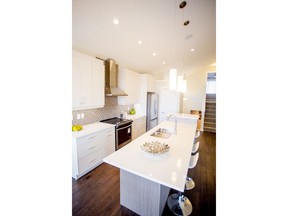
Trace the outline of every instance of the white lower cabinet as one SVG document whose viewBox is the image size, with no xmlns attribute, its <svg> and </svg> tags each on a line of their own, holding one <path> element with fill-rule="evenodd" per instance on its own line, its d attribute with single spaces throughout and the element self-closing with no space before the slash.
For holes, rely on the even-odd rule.
<svg viewBox="0 0 288 216">
<path fill-rule="evenodd" d="M 132 140 L 133 140 L 140 136 L 146 132 L 146 116 L 144 116 L 133 120 L 132 127 Z"/>
<path fill-rule="evenodd" d="M 102 150 L 100 149 L 97 150 L 99 151 L 96 151 L 89 155 L 81 159 L 79 159 L 78 163 L 79 176 L 86 173 L 86 171 L 89 171 L 96 166 L 102 163 L 102 159 L 101 161 L 102 155 Z"/>
<path fill-rule="evenodd" d="M 103 132 L 103 158 L 109 155 L 115 151 L 115 130 L 114 127 L 112 131 L 112 129 L 107 130 Z"/>
<path fill-rule="evenodd" d="M 115 151 L 115 129 L 114 127 L 102 131 L 96 132 L 86 136 L 78 138 L 73 138 L 72 143 L 72 174 L 73 178 L 77 179 L 90 171 L 99 165 L 103 162 L 103 158 L 107 156 Z"/>
</svg>

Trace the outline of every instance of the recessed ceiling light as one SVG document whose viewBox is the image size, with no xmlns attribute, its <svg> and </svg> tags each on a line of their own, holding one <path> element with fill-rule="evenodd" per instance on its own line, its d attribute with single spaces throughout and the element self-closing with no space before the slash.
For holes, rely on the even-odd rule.
<svg viewBox="0 0 288 216">
<path fill-rule="evenodd" d="M 190 23 L 188 19 L 187 21 L 184 22 L 184 26 L 186 26 Z"/>
<path fill-rule="evenodd" d="M 156 53 L 154 51 L 153 56 L 156 56 Z"/>
<path fill-rule="evenodd" d="M 140 40 L 138 42 L 138 44 L 142 45 L 140 44 L 144 43 Z"/>
<path fill-rule="evenodd" d="M 185 2 L 187 1 L 183 1 L 182 4 L 181 2 L 179 6 L 181 9 L 185 7 L 187 3 Z"/>
<path fill-rule="evenodd" d="M 164 62 L 163 60 L 162 64 L 166 64 L 165 60 Z"/>
<path fill-rule="evenodd" d="M 189 51 L 193 52 L 195 50 L 193 48 Z"/>
<path fill-rule="evenodd" d="M 119 20 L 118 19 L 114 19 L 113 22 L 115 25 L 119 24 Z"/>
</svg>

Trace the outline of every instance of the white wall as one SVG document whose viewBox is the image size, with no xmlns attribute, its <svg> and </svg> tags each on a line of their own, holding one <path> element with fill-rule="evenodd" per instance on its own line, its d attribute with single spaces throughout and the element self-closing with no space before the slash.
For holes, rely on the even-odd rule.
<svg viewBox="0 0 288 216">
<path fill-rule="evenodd" d="M 204 111 L 205 109 L 205 104 L 206 88 L 206 84 L 207 74 L 205 73 L 197 73 L 191 75 L 187 77 L 187 89 L 186 93 L 183 94 L 183 99 L 188 99 L 182 101 L 182 113 L 190 114 L 190 110 L 200 110 Z"/>
<path fill-rule="evenodd" d="M 190 114 L 190 110 L 201 110 L 202 112 L 202 117 L 201 130 L 203 130 L 204 118 L 205 111 L 206 93 L 206 89 L 207 75 L 208 71 L 216 71 L 216 67 L 214 66 L 210 66 L 205 69 L 199 70 L 200 71 L 189 75 L 186 75 L 187 83 L 187 89 L 186 93 L 181 93 L 180 102 L 179 106 L 180 108 L 179 112 L 181 113 Z M 169 74 L 165 74 L 167 75 L 163 77 L 166 79 L 166 84 L 165 82 L 161 81 L 168 87 Z M 160 87 L 162 85 L 158 85 L 158 89 Z M 160 94 L 160 89 L 157 90 Z"/>
<path fill-rule="evenodd" d="M 166 120 L 168 114 L 169 115 L 171 113 L 178 113 L 182 111 L 179 109 L 180 105 L 179 101 L 180 99 L 180 93 L 179 93 L 175 91 L 169 90 L 169 81 L 167 80 L 157 80 L 156 83 L 156 92 L 159 96 L 158 118 L 158 123 L 162 123 L 161 122 Z"/>
</svg>

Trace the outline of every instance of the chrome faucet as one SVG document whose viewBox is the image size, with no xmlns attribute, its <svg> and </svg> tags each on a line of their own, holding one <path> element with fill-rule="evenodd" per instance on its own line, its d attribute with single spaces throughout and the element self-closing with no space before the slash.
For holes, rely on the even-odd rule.
<svg viewBox="0 0 288 216">
<path fill-rule="evenodd" d="M 174 129 L 174 134 L 177 134 L 177 118 L 175 114 L 171 114 L 167 117 L 167 121 L 169 121 L 170 117 L 172 117 L 172 115 L 175 119 L 175 122 L 174 120 L 175 124 Z"/>
</svg>

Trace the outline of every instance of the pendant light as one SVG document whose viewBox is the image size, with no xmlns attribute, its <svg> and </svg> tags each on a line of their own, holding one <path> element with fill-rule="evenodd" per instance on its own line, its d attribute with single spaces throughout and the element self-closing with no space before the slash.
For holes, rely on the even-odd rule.
<svg viewBox="0 0 288 216">
<path fill-rule="evenodd" d="M 183 83 L 182 81 L 183 87 L 182 92 L 185 93 L 186 93 L 187 89 L 187 80 L 183 79 Z"/>
<path fill-rule="evenodd" d="M 182 82 L 181 92 L 184 93 L 186 93 L 187 87 L 187 80 L 185 78 L 185 74 L 184 74 Z"/>
<path fill-rule="evenodd" d="M 185 80 L 185 76 L 178 76 L 177 83 L 177 92 L 179 92 L 186 93 L 187 85 L 187 80 Z"/>
<path fill-rule="evenodd" d="M 177 84 L 177 70 L 174 68 L 173 68 L 169 70 L 169 89 L 172 90 L 176 90 Z"/>
<path fill-rule="evenodd" d="M 182 89 L 183 85 L 182 87 L 183 76 L 178 76 L 177 79 L 177 92 L 182 92 Z"/>
<path fill-rule="evenodd" d="M 187 85 L 187 81 L 185 78 L 185 73 L 184 76 L 177 76 L 177 69 L 175 68 L 173 68 L 169 70 L 169 89 L 172 90 L 177 90 L 177 92 L 179 92 L 186 93 Z M 179 6 L 180 9 L 183 9 L 186 5 L 187 4 L 186 1 L 183 1 Z M 175 12 L 175 27 L 174 32 L 176 32 L 176 9 Z M 184 22 L 184 26 L 186 26 L 189 24 L 189 20 L 188 20 Z M 174 48 L 174 62 L 175 60 L 175 54 L 176 46 Z M 176 0 L 175 2 L 175 10 L 176 8 Z M 183 20 L 183 16 L 184 10 L 182 14 L 182 18 Z M 183 69 L 183 64 L 182 66 L 182 71 Z M 184 55 L 185 57 L 185 52 Z M 176 43 L 174 44 L 176 45 Z M 175 62 L 174 63 L 175 65 Z"/>
<path fill-rule="evenodd" d="M 171 68 L 169 71 L 169 89 L 172 90 L 176 90 L 177 88 L 177 69 L 175 68 Z M 175 0 L 174 19 L 174 32 L 176 32 L 176 0 Z M 175 65 L 175 59 L 176 55 L 175 57 L 176 51 L 176 41 L 174 44 L 174 51 L 173 55 L 174 59 L 174 67 Z"/>
<path fill-rule="evenodd" d="M 177 89 L 178 92 L 186 93 L 187 85 L 187 80 L 185 78 L 185 73 L 184 76 L 178 76 Z M 179 6 L 180 9 L 183 9 L 186 5 L 186 1 L 183 1 Z M 184 26 L 187 26 L 189 24 L 189 20 L 188 20 L 184 22 Z M 182 59 L 182 72 L 183 70 L 183 60 L 185 56 L 185 51 L 184 53 L 184 57 Z M 184 10 L 181 11 L 183 11 L 182 14 L 182 21 L 184 17 Z M 184 47 L 185 49 L 185 44 Z"/>
</svg>

